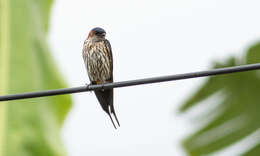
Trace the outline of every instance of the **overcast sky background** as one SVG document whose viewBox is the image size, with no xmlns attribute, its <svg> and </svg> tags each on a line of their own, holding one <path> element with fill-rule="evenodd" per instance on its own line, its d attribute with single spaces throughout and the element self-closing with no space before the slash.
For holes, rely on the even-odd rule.
<svg viewBox="0 0 260 156">
<path fill-rule="evenodd" d="M 114 59 L 114 81 L 119 81 L 197 71 L 208 69 L 213 61 L 225 59 L 229 56 L 241 56 L 248 46 L 258 40 L 260 36 L 260 22 L 259 18 L 260 12 L 259 8 L 260 4 L 258 0 L 163 0 L 133 0 L 129 1 L 111 0 L 56 0 L 52 9 L 51 24 L 49 36 L 49 43 L 60 68 L 70 86 L 80 86 L 89 82 L 81 54 L 83 42 L 92 28 L 98 26 L 104 28 L 107 32 L 107 37 L 110 41 L 112 46 Z M 82 93 L 73 95 L 74 104 L 65 123 L 62 133 L 65 146 L 70 156 L 97 155 L 129 156 L 136 155 L 148 155 L 181 156 L 185 155 L 179 141 L 192 132 L 196 126 L 191 121 L 194 115 L 199 113 L 198 109 L 185 116 L 178 114 L 178 108 L 181 104 L 206 78 L 178 81 L 115 89 L 115 107 L 121 126 L 118 130 L 114 129 L 108 117 L 102 110 L 93 93 Z M 234 150 L 227 149 L 222 155 L 234 155 Z"/>
</svg>

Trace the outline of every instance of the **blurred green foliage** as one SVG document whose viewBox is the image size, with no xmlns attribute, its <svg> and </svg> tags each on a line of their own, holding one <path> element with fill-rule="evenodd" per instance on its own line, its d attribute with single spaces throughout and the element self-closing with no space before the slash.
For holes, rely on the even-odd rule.
<svg viewBox="0 0 260 156">
<path fill-rule="evenodd" d="M 63 88 L 66 86 L 51 56 L 46 39 L 49 23 L 49 16 L 52 3 L 52 0 L 0 0 L 0 95 L 16 93 L 21 93 L 29 91 L 44 90 L 48 89 Z M 59 96 L 26 100 L 20 100 L 0 103 L 0 156 L 61 156 L 66 155 L 61 139 L 60 131 L 66 115 L 71 107 L 71 97 L 67 95 Z"/>
<path fill-rule="evenodd" d="M 217 103 L 213 109 L 204 109 L 204 110 L 204 114 L 200 116 L 198 121 L 200 124 L 205 123 L 199 130 L 184 140 L 183 145 L 189 156 L 195 156 L 208 155 L 227 147 L 230 145 L 235 143 L 255 132 L 260 128 L 260 93 L 260 71 L 243 72 L 232 74 L 209 77 L 206 81 L 180 108 L 181 112 L 184 112 L 195 106 L 203 109 L 200 105 L 204 102 L 212 104 Z M 246 53 L 245 58 L 241 59 L 233 57 L 225 61 L 220 61 L 223 63 L 216 63 L 213 68 L 217 68 L 247 64 L 257 63 L 260 62 L 260 44 L 258 43 L 250 48 Z M 240 153 L 245 156 L 256 156 L 260 155 L 260 148 L 259 144 L 260 142 L 259 138 L 255 138 L 255 147 L 250 149 L 245 149 L 246 153 Z"/>
</svg>

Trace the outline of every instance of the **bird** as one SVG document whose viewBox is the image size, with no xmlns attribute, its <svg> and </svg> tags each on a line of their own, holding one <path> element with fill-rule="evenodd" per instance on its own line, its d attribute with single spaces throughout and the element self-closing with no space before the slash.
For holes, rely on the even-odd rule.
<svg viewBox="0 0 260 156">
<path fill-rule="evenodd" d="M 83 47 L 82 54 L 86 70 L 87 70 L 88 76 L 90 80 L 90 84 L 97 84 L 112 83 L 113 81 L 113 62 L 112 49 L 110 43 L 106 38 L 106 31 L 102 28 L 98 27 L 94 27 L 89 33 L 87 38 L 84 42 Z M 102 108 L 106 113 L 109 117 L 115 129 L 117 129 L 117 128 L 113 119 L 112 118 L 112 114 L 117 122 L 117 126 L 120 127 L 120 124 L 117 117 L 116 113 L 115 113 L 113 97 L 113 88 L 110 89 L 106 89 L 96 90 L 94 92 Z"/>
</svg>

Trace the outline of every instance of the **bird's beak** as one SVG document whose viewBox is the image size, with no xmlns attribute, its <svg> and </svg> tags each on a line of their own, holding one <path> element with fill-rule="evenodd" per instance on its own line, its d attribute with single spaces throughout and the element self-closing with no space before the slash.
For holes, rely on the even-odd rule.
<svg viewBox="0 0 260 156">
<path fill-rule="evenodd" d="M 100 35 L 103 37 L 105 37 L 106 33 L 105 32 Z"/>
</svg>

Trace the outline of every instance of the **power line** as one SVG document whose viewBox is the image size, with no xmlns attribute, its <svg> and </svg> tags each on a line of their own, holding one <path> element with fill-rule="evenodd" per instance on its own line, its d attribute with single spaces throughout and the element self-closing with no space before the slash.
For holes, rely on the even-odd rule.
<svg viewBox="0 0 260 156">
<path fill-rule="evenodd" d="M 260 69 L 260 63 L 256 63 L 258 64 L 253 64 L 237 66 L 231 67 L 221 68 L 203 71 L 195 72 L 180 74 L 164 76 L 148 78 L 133 80 L 125 81 L 110 83 L 95 85 L 91 85 L 78 87 L 68 88 L 59 89 L 42 91 L 25 93 L 0 96 L 0 101 L 7 101 L 21 99 L 32 98 L 48 96 L 52 96 L 56 95 L 67 94 L 82 92 L 97 90 L 113 88 L 125 87 L 130 86 L 146 84 L 162 82 L 186 79 L 216 75 L 233 73 L 253 70 Z"/>
</svg>

